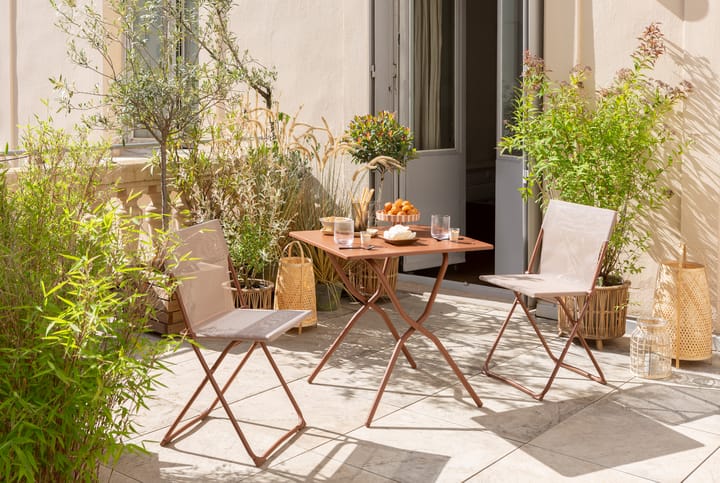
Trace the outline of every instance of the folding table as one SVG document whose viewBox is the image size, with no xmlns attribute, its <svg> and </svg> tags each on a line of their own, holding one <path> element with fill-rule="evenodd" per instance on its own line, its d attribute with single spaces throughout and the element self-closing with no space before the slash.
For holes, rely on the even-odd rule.
<svg viewBox="0 0 720 483">
<path fill-rule="evenodd" d="M 428 226 L 410 226 L 416 233 L 416 241 L 406 245 L 394 245 L 381 238 L 382 231 L 370 241 L 374 248 L 370 250 L 360 247 L 359 240 L 355 241 L 353 248 L 340 248 L 334 241 L 333 237 L 324 234 L 319 230 L 291 232 L 289 236 L 319 248 L 325 252 L 348 291 L 360 302 L 361 306 L 353 315 L 327 351 L 308 380 L 311 384 L 323 367 L 361 316 L 369 310 L 373 310 L 381 316 L 396 341 L 394 349 L 365 424 L 369 428 L 388 382 L 397 359 L 402 352 L 412 368 L 418 367 L 405 345 L 410 336 L 417 331 L 432 341 L 479 408 L 483 404 L 438 337 L 423 325 L 430 313 L 448 266 L 448 253 L 487 250 L 491 250 L 493 245 L 463 236 L 457 241 L 443 240 L 439 241 L 431 237 Z M 438 254 L 442 255 L 442 262 L 424 310 L 417 319 L 412 318 L 403 307 L 388 279 L 390 261 L 393 257 Z M 351 281 L 343 269 L 343 261 L 362 260 L 375 274 L 378 280 L 377 289 L 372 295 L 366 297 Z M 385 293 L 402 319 L 409 325 L 407 329 L 401 336 L 385 311 L 377 302 Z"/>
</svg>

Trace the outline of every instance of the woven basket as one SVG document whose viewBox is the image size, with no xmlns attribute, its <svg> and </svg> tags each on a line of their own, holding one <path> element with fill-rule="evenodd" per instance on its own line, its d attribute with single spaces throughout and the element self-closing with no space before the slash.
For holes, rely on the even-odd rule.
<svg viewBox="0 0 720 483">
<path fill-rule="evenodd" d="M 303 327 L 313 326 L 317 324 L 317 315 L 314 270 L 311 258 L 305 256 L 302 244 L 298 241 L 292 241 L 283 249 L 283 255 L 288 254 L 280 258 L 276 282 L 274 305 L 275 309 L 310 310 L 310 314 L 299 323 L 298 329 L 301 333 Z M 293 248 L 299 249 L 299 256 L 293 256 Z"/>
<path fill-rule="evenodd" d="M 580 331 L 586 340 L 597 340 L 597 348 L 602 349 L 602 341 L 621 337 L 625 335 L 627 310 L 630 282 L 626 281 L 622 285 L 610 286 L 600 286 L 596 288 L 587 311 L 581 321 Z M 561 333 L 568 333 L 572 330 L 568 319 L 562 308 L 558 305 L 558 326 Z M 585 302 L 585 296 L 578 296 L 577 301 L 578 311 Z M 573 305 L 572 298 L 566 298 L 565 301 L 570 309 Z"/>
<path fill-rule="evenodd" d="M 658 271 L 654 296 L 653 316 L 665 319 L 668 323 L 668 329 L 672 343 L 672 354 L 679 368 L 679 360 L 703 360 L 712 357 L 712 318 L 706 274 L 703 265 L 686 261 L 686 254 L 683 246 L 681 260 L 663 262 Z"/>
<path fill-rule="evenodd" d="M 249 288 L 243 287 L 237 292 L 236 297 L 238 297 L 237 305 L 255 309 L 271 309 L 273 304 L 273 299 L 274 283 L 268 280 L 258 279 L 250 279 L 250 281 L 257 286 Z"/>
<path fill-rule="evenodd" d="M 351 282 L 356 286 L 362 295 L 366 296 L 370 296 L 376 291 L 378 286 L 377 275 L 368 267 L 366 263 L 361 260 L 355 260 L 347 263 L 345 269 Z M 399 265 L 399 257 L 394 257 L 389 260 L 389 269 L 387 277 L 392 290 L 396 290 Z"/>
</svg>

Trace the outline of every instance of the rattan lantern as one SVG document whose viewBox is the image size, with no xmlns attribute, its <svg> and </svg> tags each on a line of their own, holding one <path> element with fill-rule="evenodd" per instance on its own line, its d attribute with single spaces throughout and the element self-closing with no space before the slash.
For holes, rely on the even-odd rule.
<svg viewBox="0 0 720 483">
<path fill-rule="evenodd" d="M 712 317 L 706 273 L 703 265 L 686 261 L 686 250 L 684 244 L 681 248 L 682 254 L 680 261 L 667 261 L 662 263 L 658 272 L 654 297 L 653 316 L 667 320 L 672 346 L 672 353 L 678 368 L 680 360 L 703 360 L 712 357 Z"/>
</svg>

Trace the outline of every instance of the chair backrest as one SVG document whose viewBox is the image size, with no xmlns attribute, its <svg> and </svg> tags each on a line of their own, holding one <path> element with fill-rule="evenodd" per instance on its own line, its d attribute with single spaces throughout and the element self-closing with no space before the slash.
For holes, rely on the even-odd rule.
<svg viewBox="0 0 720 483">
<path fill-rule="evenodd" d="M 172 250 L 176 263 L 171 269 L 171 274 L 180 281 L 177 291 L 189 330 L 209 319 L 235 309 L 233 292 L 231 291 L 230 276 L 228 261 L 228 249 L 221 225 L 216 219 L 176 231 L 175 244 Z"/>
<path fill-rule="evenodd" d="M 603 261 L 599 259 L 604 244 L 609 240 L 616 221 L 616 211 L 556 200 L 551 200 L 542 222 L 542 244 L 539 269 L 540 273 L 561 275 L 586 284 L 590 288 L 596 283 L 595 278 L 599 265 Z"/>
</svg>

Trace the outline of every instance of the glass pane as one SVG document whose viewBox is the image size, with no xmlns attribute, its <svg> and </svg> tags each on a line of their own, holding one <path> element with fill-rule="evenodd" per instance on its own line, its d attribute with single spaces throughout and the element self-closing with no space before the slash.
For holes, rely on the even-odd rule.
<svg viewBox="0 0 720 483">
<path fill-rule="evenodd" d="M 455 12 L 454 0 L 413 0 L 413 37 L 412 41 L 413 71 L 413 126 L 416 146 L 418 150 L 453 148 L 455 144 L 455 28 L 454 22 Z"/>
<path fill-rule="evenodd" d="M 502 0 L 502 15 L 501 33 L 502 37 L 500 49 L 501 59 L 501 104 L 502 136 L 509 135 L 505 122 L 513 117 L 514 103 L 522 72 L 523 39 L 522 20 L 522 0 Z"/>
</svg>

